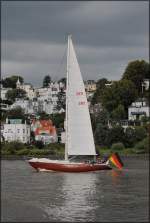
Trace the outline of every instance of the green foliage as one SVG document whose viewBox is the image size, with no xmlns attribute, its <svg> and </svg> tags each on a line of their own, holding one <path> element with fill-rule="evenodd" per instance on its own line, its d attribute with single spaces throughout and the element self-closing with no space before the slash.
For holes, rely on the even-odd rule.
<svg viewBox="0 0 150 223">
<path fill-rule="evenodd" d="M 41 141 L 35 141 L 34 146 L 35 144 L 35 147 L 39 148 L 37 149 L 42 149 L 44 147 L 44 143 Z"/>
<path fill-rule="evenodd" d="M 109 131 L 109 130 L 107 126 L 100 123 L 98 123 L 96 129 L 94 133 L 95 143 L 98 145 L 104 146 L 108 144 L 107 142 Z"/>
<path fill-rule="evenodd" d="M 47 113 L 43 111 L 37 114 L 38 117 L 39 115 L 39 119 L 44 120 L 49 120 L 50 118 L 49 114 L 47 114 Z"/>
<path fill-rule="evenodd" d="M 6 154 L 16 154 L 16 152 L 22 149 L 25 149 L 25 145 L 22 143 L 18 141 L 12 141 L 14 142 L 10 142 L 3 145 L 3 151 L 5 149 Z"/>
<path fill-rule="evenodd" d="M 115 108 L 112 112 L 112 117 L 114 120 L 118 120 L 123 119 L 126 117 L 125 110 L 123 105 L 119 104 L 117 108 Z"/>
<path fill-rule="evenodd" d="M 130 127 L 127 127 L 125 133 L 125 138 L 124 143 L 127 148 L 129 148 L 133 147 L 136 141 L 135 129 Z"/>
<path fill-rule="evenodd" d="M 6 77 L 6 78 L 1 80 L 2 84 L 4 88 L 11 88 L 15 89 L 16 87 L 16 83 L 19 77 L 20 84 L 21 83 L 25 82 L 24 81 L 24 79 L 20 76 L 18 76 L 14 75 L 10 77 Z"/>
<path fill-rule="evenodd" d="M 150 142 L 150 141 L 149 137 L 144 138 L 142 141 L 138 142 L 135 146 L 135 149 L 138 151 L 149 152 Z"/>
<path fill-rule="evenodd" d="M 54 151 L 47 149 L 41 149 L 35 148 L 31 150 L 29 150 L 29 154 L 30 156 L 43 155 L 50 155 L 54 154 Z"/>
<path fill-rule="evenodd" d="M 141 126 L 137 126 L 136 128 L 135 126 L 135 141 L 137 142 L 144 139 L 147 135 L 146 129 L 145 128 Z"/>
<path fill-rule="evenodd" d="M 139 93 L 140 93 L 142 89 L 141 88 L 141 84 L 144 78 L 149 78 L 149 63 L 145 62 L 147 61 L 141 60 L 137 60 L 133 61 L 129 62 L 129 63 L 126 68 L 124 73 L 122 79 L 131 80 L 135 85 Z"/>
<path fill-rule="evenodd" d="M 26 91 L 25 91 L 22 89 L 11 89 L 13 90 L 8 90 L 6 94 L 6 98 L 12 101 L 13 102 L 14 102 L 16 98 L 25 98 L 26 96 Z"/>
<path fill-rule="evenodd" d="M 49 116 L 52 121 L 54 124 L 56 128 L 62 128 L 60 127 L 64 126 L 65 113 L 59 113 L 61 114 L 57 113 L 56 114 L 52 114 Z"/>
<path fill-rule="evenodd" d="M 30 150 L 26 148 L 22 149 L 21 149 L 17 151 L 16 150 L 16 155 L 29 155 L 30 154 Z"/>
<path fill-rule="evenodd" d="M 100 123 L 104 125 L 107 125 L 108 124 L 109 114 L 106 109 L 104 109 L 98 113 L 96 117 L 96 123 Z"/>
<path fill-rule="evenodd" d="M 113 83 L 111 87 L 107 88 L 105 88 L 101 97 L 103 106 L 109 111 L 112 117 L 112 115 L 113 111 L 114 113 L 117 112 L 113 110 L 116 110 L 118 106 L 122 105 L 121 112 L 119 115 L 121 115 L 125 116 L 123 109 L 123 106 L 126 113 L 126 117 L 127 115 L 128 106 L 137 98 L 137 92 L 135 87 L 133 83 L 129 80 L 120 80 L 122 81 L 117 81 Z M 124 118 L 123 116 L 122 118 Z M 119 109 L 120 111 L 120 108 Z"/>
<path fill-rule="evenodd" d="M 48 87 L 51 82 L 51 77 L 48 75 L 46 75 L 43 80 L 43 87 Z"/>
<path fill-rule="evenodd" d="M 118 151 L 126 149 L 125 148 L 123 143 L 120 142 L 112 144 L 111 149 L 113 151 Z"/>
<path fill-rule="evenodd" d="M 125 137 L 124 130 L 121 126 L 116 126 L 110 129 L 109 130 L 107 138 L 107 145 L 110 146 L 114 143 L 123 142 L 124 142 Z"/>
<path fill-rule="evenodd" d="M 97 103 L 101 102 L 101 98 L 103 90 L 106 88 L 105 84 L 109 82 L 108 81 L 106 78 L 101 78 L 103 79 L 99 79 L 96 84 L 96 91 L 93 96 L 91 102 L 92 106 L 93 105 Z"/>
<path fill-rule="evenodd" d="M 106 126 L 108 123 L 109 115 L 107 111 L 107 110 L 104 109 L 97 114 L 90 114 L 91 122 L 93 131 L 94 133 L 96 129 L 98 124 L 100 124 Z"/>
</svg>

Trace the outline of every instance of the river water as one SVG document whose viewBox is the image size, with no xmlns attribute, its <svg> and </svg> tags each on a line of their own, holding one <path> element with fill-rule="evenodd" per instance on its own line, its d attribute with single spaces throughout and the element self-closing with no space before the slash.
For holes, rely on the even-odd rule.
<svg viewBox="0 0 150 223">
<path fill-rule="evenodd" d="M 27 162 L 22 160 L 3 160 L 1 163 L 1 222 L 73 222 L 148 222 L 148 203 L 149 165 L 148 158 L 144 157 L 131 157 L 129 158 L 124 158 L 123 161 L 125 165 L 124 169 L 120 171 L 116 169 L 84 173 L 72 173 L 50 172 L 37 172 L 29 166 Z"/>
</svg>

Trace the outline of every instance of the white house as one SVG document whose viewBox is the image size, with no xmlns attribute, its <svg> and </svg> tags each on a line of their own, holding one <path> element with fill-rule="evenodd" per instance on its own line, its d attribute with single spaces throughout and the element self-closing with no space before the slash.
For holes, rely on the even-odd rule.
<svg viewBox="0 0 150 223">
<path fill-rule="evenodd" d="M 85 88 L 85 89 L 87 92 L 91 92 L 96 91 L 96 84 L 94 80 L 88 80 L 84 82 Z"/>
<path fill-rule="evenodd" d="M 146 99 L 142 98 L 140 99 L 139 99 L 131 104 L 132 105 L 128 107 L 128 119 L 131 120 L 139 120 L 142 119 L 140 118 L 144 116 L 146 117 L 150 117 L 150 108 L 148 102 L 147 103 Z"/>
<path fill-rule="evenodd" d="M 142 93 L 145 88 L 146 92 L 148 89 L 149 91 L 150 79 L 143 79 L 142 86 Z M 144 89 L 143 90 L 143 88 L 144 88 Z"/>
<path fill-rule="evenodd" d="M 14 141 L 19 141 L 23 143 L 27 143 L 30 142 L 30 125 L 26 124 L 26 122 L 24 122 L 24 124 L 22 119 L 6 119 L 6 124 L 4 124 L 3 134 L 4 140 L 9 142 Z"/>
<path fill-rule="evenodd" d="M 16 88 L 24 90 L 26 93 L 28 98 L 31 99 L 36 98 L 37 94 L 36 96 L 36 91 L 34 89 L 31 84 L 25 83 L 27 84 L 21 84 L 19 80 L 19 77 L 16 83 Z"/>
<path fill-rule="evenodd" d="M 60 82 L 61 83 L 54 82 L 56 83 L 52 83 L 48 86 L 50 87 L 44 88 L 40 88 L 36 89 L 38 97 L 37 98 L 37 99 L 41 106 L 40 110 L 46 112 L 48 114 L 50 114 L 59 112 L 61 112 L 57 110 L 58 97 L 58 93 L 63 89 L 65 93 L 65 91 L 63 87 L 64 85 Z"/>
<path fill-rule="evenodd" d="M 12 90 L 12 88 L 1 88 L 1 99 L 3 100 L 7 100 L 6 95 L 9 90 Z"/>
<path fill-rule="evenodd" d="M 52 136 L 46 133 L 41 133 L 43 134 L 37 135 L 35 137 L 36 142 L 37 141 L 41 141 L 45 144 L 48 144 L 56 142 L 56 139 Z"/>
<path fill-rule="evenodd" d="M 20 107 L 24 110 L 25 114 L 30 114 L 34 113 L 32 102 L 32 101 L 24 99 L 16 98 L 16 101 L 11 105 L 11 109 L 13 109 L 19 107 Z"/>
</svg>

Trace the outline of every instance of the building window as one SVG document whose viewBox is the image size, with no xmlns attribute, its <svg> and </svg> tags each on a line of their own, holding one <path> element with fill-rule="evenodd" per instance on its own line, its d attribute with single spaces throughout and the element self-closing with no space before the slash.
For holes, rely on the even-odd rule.
<svg viewBox="0 0 150 223">
<path fill-rule="evenodd" d="M 23 129 L 23 133 L 25 133 L 25 129 Z"/>
<path fill-rule="evenodd" d="M 20 129 L 17 129 L 17 133 L 20 133 Z"/>
</svg>

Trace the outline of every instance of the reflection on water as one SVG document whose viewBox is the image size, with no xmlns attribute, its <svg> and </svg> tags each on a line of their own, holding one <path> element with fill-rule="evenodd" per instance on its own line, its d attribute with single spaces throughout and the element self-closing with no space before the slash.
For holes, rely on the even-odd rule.
<svg viewBox="0 0 150 223">
<path fill-rule="evenodd" d="M 59 222 L 63 221 L 74 222 L 78 221 L 83 222 L 135 222 L 148 221 L 148 183 L 149 185 L 148 159 L 142 158 L 124 159 L 125 167 L 123 170 L 119 170 L 115 169 L 107 171 L 103 171 L 83 173 L 60 173 L 56 172 L 46 173 L 47 172 L 38 173 L 32 169 L 25 161 L 2 161 L 2 211 L 1 218 L 2 222 L 52 222 L 54 221 Z"/>
<path fill-rule="evenodd" d="M 95 196 L 96 190 L 95 191 L 96 185 L 96 177 L 95 173 L 80 173 L 76 174 L 72 173 L 63 173 L 63 181 L 62 190 L 61 194 L 63 202 L 63 205 L 53 206 L 51 205 L 48 207 L 46 209 L 47 214 L 55 216 L 54 220 L 55 220 L 61 221 L 63 217 L 64 221 L 71 221 L 74 216 L 76 221 L 81 219 L 86 220 L 87 217 L 86 217 L 89 212 L 93 209 L 93 204 L 89 205 L 89 202 L 88 202 L 91 198 Z M 66 213 L 65 215 L 64 217 L 64 213 Z"/>
</svg>

